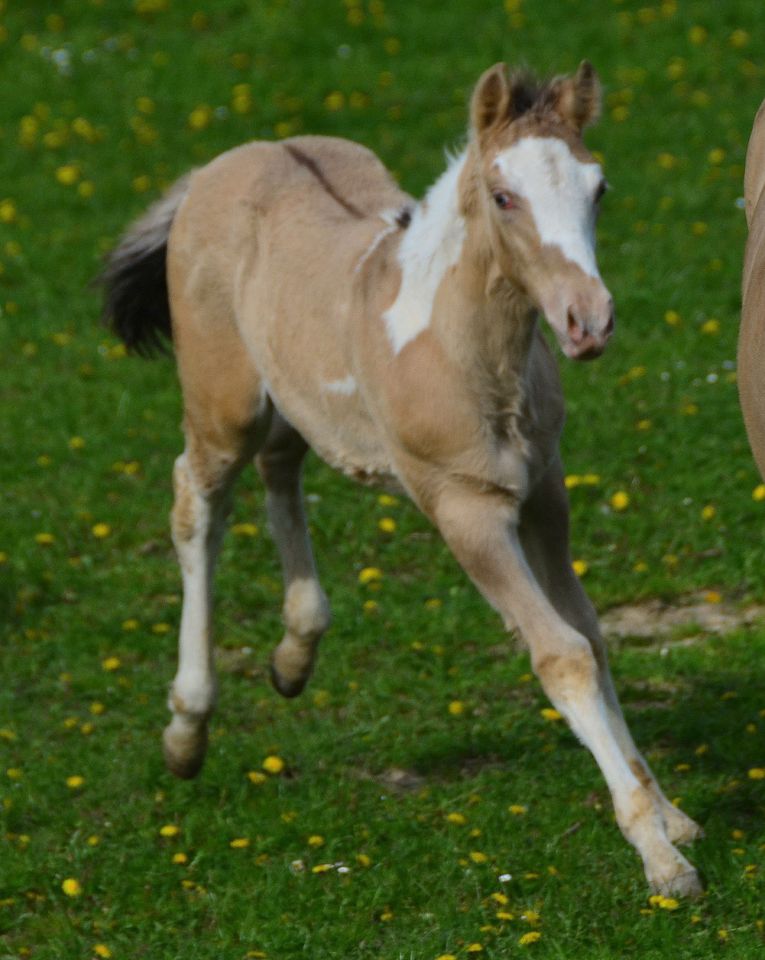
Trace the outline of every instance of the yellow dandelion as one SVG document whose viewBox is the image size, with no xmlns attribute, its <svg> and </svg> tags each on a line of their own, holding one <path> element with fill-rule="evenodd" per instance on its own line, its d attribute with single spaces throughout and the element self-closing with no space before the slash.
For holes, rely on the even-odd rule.
<svg viewBox="0 0 765 960">
<path fill-rule="evenodd" d="M 98 716 L 104 713 L 106 708 L 104 704 L 98 701 L 94 701 L 94 702 L 90 704 L 89 710 L 94 716 Z"/>
<path fill-rule="evenodd" d="M 82 886 L 76 878 L 66 878 L 61 885 L 61 889 L 66 896 L 74 898 L 79 897 L 82 893 Z"/>
<path fill-rule="evenodd" d="M 501 921 L 505 922 L 514 920 L 514 914 L 510 913 L 506 911 L 497 911 L 494 916 Z"/>
<path fill-rule="evenodd" d="M 704 592 L 704 599 L 707 603 L 714 604 L 718 604 L 722 602 L 722 595 L 718 591 L 711 590 Z"/>
<path fill-rule="evenodd" d="M 546 720 L 552 722 L 560 721 L 563 718 L 561 713 L 557 710 L 553 708 L 544 708 L 540 710 L 540 715 Z"/>
<path fill-rule="evenodd" d="M 244 522 L 235 524 L 231 527 L 231 531 L 236 535 L 241 536 L 254 537 L 258 535 L 259 529 L 256 524 Z"/>
<path fill-rule="evenodd" d="M 666 323 L 670 326 L 677 326 L 681 324 L 681 319 L 680 315 L 677 311 L 673 310 L 667 310 L 664 315 L 664 319 Z"/>
<path fill-rule="evenodd" d="M 312 873 L 316 874 L 320 874 L 325 873 L 333 869 L 333 864 L 329 863 L 322 863 L 316 865 L 312 867 Z"/>
<path fill-rule="evenodd" d="M 488 856 L 484 853 L 480 851 L 471 851 L 469 856 L 473 863 L 480 864 L 486 863 L 488 860 Z"/>
<path fill-rule="evenodd" d="M 363 606 L 363 611 L 368 614 L 373 614 L 379 609 L 379 605 L 377 601 L 370 599 L 364 601 Z"/>
<path fill-rule="evenodd" d="M 385 517 L 378 520 L 378 529 L 385 534 L 390 534 L 394 533 L 397 527 L 396 522 L 393 518 Z"/>
<path fill-rule="evenodd" d="M 363 867 L 367 868 L 371 866 L 372 862 L 371 858 L 367 854 L 361 853 L 356 855 L 356 860 L 359 865 Z"/>
<path fill-rule="evenodd" d="M 383 577 L 383 572 L 379 568 L 373 567 L 365 567 L 360 572 L 358 576 L 358 582 L 363 585 L 367 585 L 372 583 L 379 582 Z"/>
<path fill-rule="evenodd" d="M 451 716 L 459 716 L 463 714 L 465 709 L 465 703 L 459 700 L 454 700 L 449 703 L 448 707 L 448 711 Z"/>
<path fill-rule="evenodd" d="M 389 508 L 397 506 L 399 502 L 398 498 L 389 494 L 382 493 L 378 497 L 378 505 Z"/>
<path fill-rule="evenodd" d="M 111 533 L 111 528 L 109 524 L 100 522 L 93 526 L 91 532 L 96 539 L 106 539 Z"/>
<path fill-rule="evenodd" d="M 765 768 L 751 768 L 748 772 L 748 777 L 753 780 L 761 780 L 765 779 Z"/>
<path fill-rule="evenodd" d="M 0 223 L 9 224 L 15 222 L 17 218 L 17 209 L 15 203 L 9 199 L 3 199 L 0 203 Z"/>
<path fill-rule="evenodd" d="M 73 775 L 66 778 L 66 786 L 71 789 L 75 790 L 80 788 L 84 785 L 85 781 L 83 777 L 79 775 Z"/>
<path fill-rule="evenodd" d="M 189 127 L 193 130 L 197 131 L 202 130 L 209 126 L 213 118 L 213 112 L 210 106 L 206 104 L 202 104 L 197 107 L 189 114 L 187 122 Z"/>
<path fill-rule="evenodd" d="M 713 505 L 709 504 L 704 506 L 701 512 L 701 517 L 703 521 L 708 521 L 714 518 L 716 514 L 716 509 Z"/>
<path fill-rule="evenodd" d="M 446 819 L 449 823 L 460 826 L 467 824 L 467 819 L 464 814 L 457 812 L 452 812 L 446 815 Z"/>
<path fill-rule="evenodd" d="M 442 954 L 435 958 L 435 960 L 457 960 L 456 956 L 452 954 Z"/>
<path fill-rule="evenodd" d="M 520 936 L 518 943 L 521 946 L 527 946 L 540 940 L 542 934 L 538 931 L 531 931 Z"/>
<path fill-rule="evenodd" d="M 527 811 L 527 806 L 518 804 L 513 804 L 508 807 L 508 812 L 515 816 L 520 816 L 524 815 Z"/>
<path fill-rule="evenodd" d="M 677 166 L 678 162 L 677 158 L 673 154 L 666 152 L 658 154 L 657 161 L 660 168 L 668 171 L 673 169 Z"/>
<path fill-rule="evenodd" d="M 246 774 L 250 782 L 256 785 L 260 785 L 268 780 L 268 777 L 263 773 L 259 771 L 250 771 Z"/>
<path fill-rule="evenodd" d="M 165 622 L 159 622 L 152 625 L 151 629 L 154 634 L 161 635 L 169 633 L 172 630 L 171 625 Z"/>
<path fill-rule="evenodd" d="M 700 331 L 706 335 L 717 335 L 720 331 L 720 321 L 714 318 L 710 318 L 703 323 Z"/>
<path fill-rule="evenodd" d="M 626 510 L 630 503 L 630 497 L 625 491 L 619 490 L 612 495 L 609 502 L 613 510 L 620 512 Z"/>
<path fill-rule="evenodd" d="M 265 758 L 262 764 L 262 768 L 268 773 L 275 775 L 281 773 L 285 767 L 285 763 L 283 759 L 275 755 L 270 755 Z"/>
<path fill-rule="evenodd" d="M 131 618 L 122 622 L 122 629 L 125 631 L 134 631 L 138 629 L 139 625 L 139 621 L 133 618 Z"/>
<path fill-rule="evenodd" d="M 507 905 L 510 899 L 503 893 L 499 892 L 495 892 L 490 895 L 490 897 L 493 901 L 501 906 Z"/>
<path fill-rule="evenodd" d="M 479 942 L 475 942 L 470 944 L 466 947 L 466 953 L 478 953 L 483 952 L 483 947 Z"/>
<path fill-rule="evenodd" d="M 178 865 L 185 865 L 188 861 L 188 856 L 183 852 L 178 852 L 173 855 L 172 859 L 172 863 Z"/>
<path fill-rule="evenodd" d="M 169 838 L 176 837 L 180 833 L 180 829 L 177 825 L 173 824 L 167 824 L 160 827 L 159 833 L 162 837 Z"/>
<path fill-rule="evenodd" d="M 342 110 L 345 105 L 345 95 L 340 91 L 333 91 L 325 97 L 324 105 L 327 110 L 331 112 Z"/>
<path fill-rule="evenodd" d="M 104 960 L 107 960 L 112 957 L 112 953 L 109 947 L 103 943 L 99 943 L 94 945 L 93 950 L 94 954 L 100 958 L 104 958 Z"/>
<path fill-rule="evenodd" d="M 21 769 L 12 767 L 6 770 L 6 775 L 9 779 L 14 780 L 21 780 L 23 777 L 23 773 Z"/>
<path fill-rule="evenodd" d="M 41 532 L 35 535 L 35 542 L 40 545 L 52 545 L 55 541 L 55 537 L 53 534 L 46 532 Z"/>
<path fill-rule="evenodd" d="M 96 835 L 91 835 L 87 838 L 86 842 L 88 846 L 93 847 L 100 845 L 101 840 L 100 836 Z"/>
<path fill-rule="evenodd" d="M 574 572 L 577 576 L 581 578 L 587 573 L 589 568 L 588 564 L 585 560 L 579 559 L 575 559 L 572 563 L 572 568 Z"/>
<path fill-rule="evenodd" d="M 249 847 L 251 842 L 249 838 L 242 837 L 240 838 L 236 838 L 231 840 L 229 846 L 233 849 L 245 849 Z"/>
<path fill-rule="evenodd" d="M 323 846 L 325 842 L 325 838 L 320 835 L 312 835 L 307 838 L 307 842 L 309 846 L 316 848 Z"/>
<path fill-rule="evenodd" d="M 107 672 L 112 672 L 118 670 L 121 665 L 121 659 L 117 656 L 110 656 L 103 660 L 101 665 L 103 670 Z"/>
<path fill-rule="evenodd" d="M 747 31 L 742 29 L 735 29 L 729 37 L 729 42 L 731 46 L 737 49 L 741 49 L 748 45 L 750 37 Z"/>
<path fill-rule="evenodd" d="M 765 484 L 759 484 L 753 489 L 752 494 L 752 499 L 757 502 L 765 501 Z"/>
<path fill-rule="evenodd" d="M 58 183 L 65 186 L 71 186 L 77 183 L 80 178 L 80 170 L 75 164 L 69 164 L 58 167 L 55 173 L 55 177 Z"/>
<path fill-rule="evenodd" d="M 706 42 L 708 35 L 708 31 L 703 26 L 695 25 L 688 31 L 688 38 L 691 43 L 695 45 L 701 45 Z"/>
</svg>

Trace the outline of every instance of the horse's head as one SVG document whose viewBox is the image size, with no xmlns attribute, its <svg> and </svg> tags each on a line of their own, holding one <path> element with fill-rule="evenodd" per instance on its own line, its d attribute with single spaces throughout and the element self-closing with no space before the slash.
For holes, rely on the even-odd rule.
<svg viewBox="0 0 765 960">
<path fill-rule="evenodd" d="M 601 353 L 614 328 L 613 301 L 599 274 L 595 254 L 595 226 L 600 200 L 607 186 L 600 166 L 582 143 L 582 130 L 597 118 L 600 107 L 600 84 L 592 66 L 584 61 L 576 73 L 540 87 L 524 73 L 508 77 L 504 64 L 497 64 L 482 75 L 476 87 L 471 104 L 471 139 L 477 154 L 477 174 L 473 183 L 474 199 L 488 230 L 493 258 L 501 274 L 517 285 L 546 317 L 567 357 L 586 360 Z"/>
</svg>

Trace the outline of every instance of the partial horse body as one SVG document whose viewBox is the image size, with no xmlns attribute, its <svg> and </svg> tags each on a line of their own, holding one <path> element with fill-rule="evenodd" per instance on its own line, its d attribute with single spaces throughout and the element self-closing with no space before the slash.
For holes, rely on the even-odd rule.
<svg viewBox="0 0 765 960">
<path fill-rule="evenodd" d="M 761 474 L 765 479 L 765 100 L 760 107 L 755 119 L 747 151 L 744 186 L 746 216 L 749 232 L 745 255 L 742 284 L 742 313 L 738 349 L 738 381 L 740 400 L 750 445 Z"/>
<path fill-rule="evenodd" d="M 172 529 L 184 583 L 178 670 L 168 700 L 173 717 L 163 736 L 167 765 L 181 777 L 195 776 L 202 764 L 216 694 L 210 626 L 213 572 L 234 479 L 253 457 L 265 485 L 268 516 L 283 566 L 285 633 L 271 660 L 273 683 L 284 696 L 298 695 L 309 678 L 320 638 L 329 625 L 329 605 L 318 580 L 301 501 L 301 464 L 308 446 L 351 478 L 397 486 L 411 498 L 439 530 L 456 558 L 508 627 L 519 629 L 547 695 L 600 765 L 612 795 L 619 827 L 640 854 L 653 889 L 691 895 L 700 889 L 697 873 L 674 845 L 699 836 L 698 826 L 667 800 L 629 735 L 614 688 L 596 615 L 571 567 L 568 543 L 568 503 L 558 445 L 565 412 L 556 363 L 538 327 L 538 311 L 544 314 L 566 356 L 583 360 L 600 354 L 613 330 L 613 304 L 596 267 L 594 233 L 604 174 L 580 137 L 599 112 L 601 87 L 586 61 L 575 74 L 543 85 L 498 63 L 481 77 L 472 96 L 469 143 L 419 204 L 400 190 L 378 159 L 361 145 L 313 136 L 245 145 L 221 156 L 180 184 L 127 233 L 105 270 L 108 318 L 127 344 L 140 351 L 171 330 L 184 397 L 185 450 L 175 463 Z M 166 283 L 156 268 L 166 258 Z"/>
</svg>

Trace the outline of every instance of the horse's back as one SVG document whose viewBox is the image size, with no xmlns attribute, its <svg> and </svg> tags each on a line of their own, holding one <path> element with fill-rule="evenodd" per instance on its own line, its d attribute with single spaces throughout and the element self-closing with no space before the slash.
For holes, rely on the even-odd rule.
<svg viewBox="0 0 765 960">
<path fill-rule="evenodd" d="M 745 199 L 749 233 L 745 256 L 742 283 L 742 314 L 738 350 L 738 379 L 740 399 L 749 441 L 761 474 L 765 477 L 765 100 L 756 115 L 747 153 L 745 176 Z"/>
<path fill-rule="evenodd" d="M 175 345 L 185 395 L 205 376 L 226 379 L 225 370 L 242 368 L 252 397 L 264 388 L 282 414 L 326 459 L 353 475 L 389 475 L 389 456 L 367 408 L 358 379 L 358 354 L 365 335 L 362 328 L 396 297 L 398 269 L 377 280 L 367 300 L 361 266 L 383 238 L 390 236 L 391 248 L 384 256 L 394 257 L 394 235 L 403 229 L 395 215 L 411 202 L 373 152 L 350 141 L 324 137 L 300 137 L 278 142 L 253 142 L 225 153 L 194 174 L 173 228 L 167 253 Z M 324 450 L 328 423 L 333 428 L 328 448 Z M 205 371 L 186 374 L 193 365 Z M 211 355 L 223 358 L 213 365 Z"/>
</svg>

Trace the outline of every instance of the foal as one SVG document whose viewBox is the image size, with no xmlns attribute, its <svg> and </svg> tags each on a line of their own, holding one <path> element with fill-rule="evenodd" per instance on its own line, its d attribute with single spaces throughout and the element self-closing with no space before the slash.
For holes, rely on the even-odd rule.
<svg viewBox="0 0 765 960">
<path fill-rule="evenodd" d="M 319 584 L 301 503 L 300 469 L 308 444 L 331 465 L 360 480 L 396 484 L 426 513 L 484 597 L 524 637 L 545 692 L 594 755 L 610 787 L 619 827 L 641 855 L 652 888 L 690 895 L 701 889 L 696 872 L 672 844 L 696 838 L 700 828 L 666 799 L 630 737 L 614 690 L 596 616 L 571 568 L 568 546 L 568 507 L 558 446 L 564 410 L 556 364 L 538 328 L 538 312 L 544 314 L 566 356 L 580 360 L 600 355 L 614 327 L 612 299 L 597 273 L 593 229 L 605 184 L 601 168 L 582 143 L 581 132 L 599 113 L 601 87 L 586 61 L 575 74 L 541 85 L 498 64 L 482 75 L 472 96 L 469 143 L 419 204 L 402 192 L 374 154 L 339 138 L 305 137 L 239 146 L 179 183 L 128 232 L 106 266 L 107 316 L 127 345 L 144 353 L 171 330 L 184 397 L 186 451 L 175 461 L 172 530 L 185 585 L 177 670 L 169 700 L 172 719 L 163 736 L 167 766 L 179 776 L 193 777 L 202 765 L 215 697 L 210 613 L 213 571 L 233 481 L 253 456 L 265 485 L 269 520 L 283 566 L 285 635 L 272 657 L 273 683 L 284 696 L 300 694 L 311 672 L 319 640 L 329 624 L 328 602 Z"/>
</svg>

